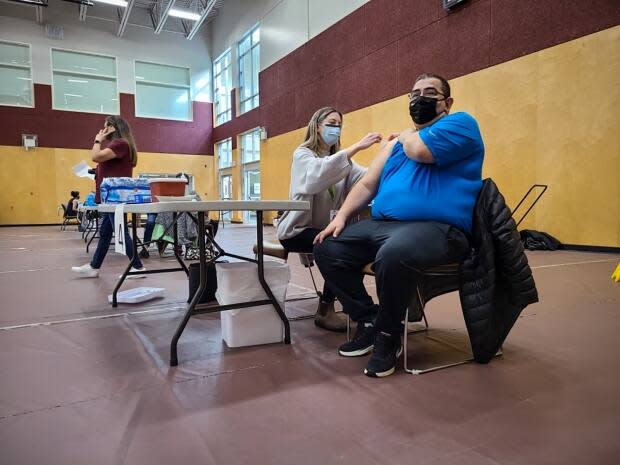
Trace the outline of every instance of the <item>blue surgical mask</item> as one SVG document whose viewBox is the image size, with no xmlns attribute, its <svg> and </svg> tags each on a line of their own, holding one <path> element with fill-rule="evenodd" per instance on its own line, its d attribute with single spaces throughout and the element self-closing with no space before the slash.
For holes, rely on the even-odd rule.
<svg viewBox="0 0 620 465">
<path fill-rule="evenodd" d="M 326 145 L 331 146 L 337 143 L 340 137 L 341 130 L 340 126 L 333 125 L 329 125 L 325 124 L 322 128 L 320 133 L 321 137 Z"/>
</svg>

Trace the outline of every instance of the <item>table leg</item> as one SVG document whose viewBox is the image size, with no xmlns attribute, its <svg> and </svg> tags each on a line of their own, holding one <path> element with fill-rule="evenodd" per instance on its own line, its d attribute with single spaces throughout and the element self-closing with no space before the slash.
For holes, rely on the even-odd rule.
<svg viewBox="0 0 620 465">
<path fill-rule="evenodd" d="M 95 228 L 94 230 L 91 237 L 88 242 L 87 245 L 86 249 L 86 253 L 89 253 L 89 248 L 93 240 L 96 238 L 99 231 L 99 218 L 97 215 Z"/>
<path fill-rule="evenodd" d="M 132 215 L 132 230 L 133 240 L 132 242 L 133 246 L 132 255 L 126 268 L 121 276 L 118 281 L 113 291 L 112 306 L 117 308 L 118 304 L 117 299 L 117 295 L 118 291 L 122 285 L 132 266 L 133 260 L 138 254 L 137 247 L 137 227 L 138 215 L 134 213 Z M 126 239 L 125 242 L 126 245 Z"/>
<path fill-rule="evenodd" d="M 173 242 L 174 254 L 177 260 L 185 272 L 188 277 L 189 275 L 189 271 L 182 258 L 178 253 L 178 230 L 177 219 L 178 215 L 175 211 L 173 214 Z"/>
<path fill-rule="evenodd" d="M 269 299 L 273 305 L 284 325 L 285 331 L 285 343 L 290 345 L 290 324 L 283 310 L 267 284 L 264 275 L 264 267 L 263 236 L 263 211 L 256 211 L 257 219 L 256 217 L 257 225 L 257 250 L 258 272 L 259 281 Z"/>
<path fill-rule="evenodd" d="M 197 304 L 199 302 L 206 287 L 206 257 L 205 234 L 205 212 L 198 212 L 198 241 L 200 260 L 200 284 L 191 301 L 188 305 L 186 312 L 175 333 L 171 342 L 170 349 L 170 366 L 178 366 L 177 345 L 179 340 L 189 320 L 192 315 Z"/>
</svg>

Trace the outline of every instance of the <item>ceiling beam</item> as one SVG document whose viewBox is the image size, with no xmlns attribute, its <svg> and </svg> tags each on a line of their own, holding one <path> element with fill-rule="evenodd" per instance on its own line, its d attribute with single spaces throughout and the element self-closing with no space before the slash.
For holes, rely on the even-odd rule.
<svg viewBox="0 0 620 465">
<path fill-rule="evenodd" d="M 123 34 L 127 25 L 131 12 L 132 9 L 135 3 L 135 0 L 128 0 L 128 2 L 127 6 L 126 6 L 121 19 L 119 28 L 117 34 L 118 37 L 122 37 Z"/>
<path fill-rule="evenodd" d="M 193 27 L 187 37 L 188 40 L 191 40 L 196 34 L 209 14 L 213 9 L 217 1 L 218 0 L 209 0 L 205 8 L 202 12 L 200 18 L 194 23 Z"/>
<path fill-rule="evenodd" d="M 36 6 L 47 7 L 47 0 L 8 0 L 16 3 L 20 3 L 28 5 Z"/>
<path fill-rule="evenodd" d="M 162 12 L 158 22 L 155 28 L 155 34 L 159 34 L 163 29 L 164 25 L 167 20 L 170 9 L 174 6 L 175 0 L 169 0 L 168 4 L 166 6 Z"/>
<path fill-rule="evenodd" d="M 37 6 L 35 6 L 36 14 L 36 22 L 39 24 L 43 24 L 44 20 L 43 15 L 43 7 L 39 5 Z"/>
<path fill-rule="evenodd" d="M 88 4 L 84 3 L 80 3 L 79 8 L 79 20 L 83 22 L 86 21 L 87 10 Z"/>
</svg>

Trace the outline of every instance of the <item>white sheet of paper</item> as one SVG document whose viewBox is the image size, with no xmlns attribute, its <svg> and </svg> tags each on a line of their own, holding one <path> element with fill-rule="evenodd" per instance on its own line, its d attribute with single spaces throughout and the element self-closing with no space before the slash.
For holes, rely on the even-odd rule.
<svg viewBox="0 0 620 465">
<path fill-rule="evenodd" d="M 115 209 L 114 217 L 115 245 L 115 252 L 123 254 L 127 253 L 126 252 L 126 243 L 124 221 L 124 204 L 118 204 Z"/>
<path fill-rule="evenodd" d="M 83 161 L 72 167 L 72 169 L 75 175 L 79 177 L 86 177 L 94 180 L 94 175 L 87 173 L 90 168 L 86 161 L 83 160 Z"/>
</svg>

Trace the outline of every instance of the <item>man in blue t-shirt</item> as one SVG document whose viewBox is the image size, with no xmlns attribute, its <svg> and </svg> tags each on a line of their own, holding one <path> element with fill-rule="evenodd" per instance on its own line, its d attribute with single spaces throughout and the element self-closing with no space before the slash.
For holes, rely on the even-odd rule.
<svg viewBox="0 0 620 465">
<path fill-rule="evenodd" d="M 424 74 L 417 77 L 409 98 L 409 111 L 415 127 L 402 132 L 387 144 L 372 163 L 367 173 L 351 191 L 335 218 L 315 239 L 314 255 L 321 272 L 342 304 L 344 310 L 358 325 L 353 339 L 340 346 L 339 353 L 344 356 L 360 356 L 373 352 L 365 370 L 367 376 L 380 377 L 391 375 L 402 350 L 400 336 L 406 309 L 416 288 L 416 270 L 459 261 L 470 250 L 467 235 L 471 233 L 474 206 L 482 184 L 481 174 L 484 155 L 484 147 L 478 125 L 473 116 L 462 112 L 449 114 L 453 103 L 448 82 L 442 76 Z M 363 267 L 373 261 L 379 305 L 375 305 L 363 286 Z M 345 227 L 347 220 L 371 202 L 372 218 Z"/>
</svg>

